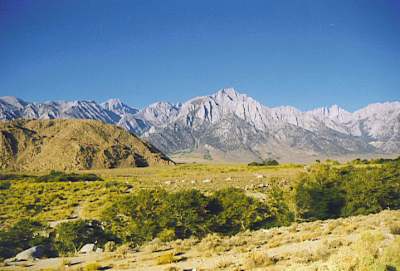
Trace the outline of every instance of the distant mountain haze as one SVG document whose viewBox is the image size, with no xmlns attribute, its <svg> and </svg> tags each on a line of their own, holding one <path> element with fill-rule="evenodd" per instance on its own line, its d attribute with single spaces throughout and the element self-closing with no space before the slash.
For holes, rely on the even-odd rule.
<svg viewBox="0 0 400 271">
<path fill-rule="evenodd" d="M 157 102 L 139 110 L 129 106 L 117 99 L 111 99 L 100 104 L 93 101 L 68 101 L 32 103 L 13 97 L 0 97 L 0 120 L 10 120 L 18 118 L 31 119 L 53 119 L 60 118 L 93 119 L 120 126 L 146 140 L 165 153 L 180 156 L 184 158 L 197 157 L 208 160 L 225 161 L 240 161 L 244 162 L 269 158 L 275 158 L 287 161 L 296 161 L 300 157 L 308 157 L 374 154 L 400 154 L 400 101 L 371 104 L 354 112 L 349 112 L 338 106 L 324 107 L 304 112 L 290 106 L 267 107 L 250 97 L 231 88 L 224 88 L 209 96 L 196 97 L 181 104 L 173 104 L 166 102 Z"/>
</svg>

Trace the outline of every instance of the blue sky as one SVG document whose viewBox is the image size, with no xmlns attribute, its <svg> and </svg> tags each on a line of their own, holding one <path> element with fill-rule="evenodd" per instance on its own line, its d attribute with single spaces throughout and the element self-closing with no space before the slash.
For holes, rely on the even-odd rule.
<svg viewBox="0 0 400 271">
<path fill-rule="evenodd" d="M 210 94 L 222 87 L 233 87 L 253 97 L 268 106 L 292 105 L 304 110 L 320 106 L 337 104 L 349 110 L 354 110 L 372 102 L 400 100 L 400 0 L 326 0 L 322 1 L 312 0 L 241 1 L 207 0 L 154 1 L 150 0 L 112 1 L 92 0 L 17 0 L 0 0 L 0 95 L 14 95 L 29 101 L 86 99 L 100 101 L 113 97 L 118 97 L 133 106 L 140 107 L 161 100 L 174 102 L 183 101 L 194 96 Z"/>
</svg>

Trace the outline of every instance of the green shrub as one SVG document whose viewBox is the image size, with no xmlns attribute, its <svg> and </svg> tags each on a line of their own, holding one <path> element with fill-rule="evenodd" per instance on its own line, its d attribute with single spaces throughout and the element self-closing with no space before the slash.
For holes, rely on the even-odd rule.
<svg viewBox="0 0 400 271">
<path fill-rule="evenodd" d="M 104 251 L 107 252 L 114 252 L 117 248 L 117 246 L 115 242 L 113 241 L 107 241 L 109 242 L 105 243 L 104 247 Z"/>
<path fill-rule="evenodd" d="M 89 263 L 85 265 L 83 269 L 83 271 L 91 271 L 102 270 L 102 266 L 100 264 L 96 263 Z"/>
<path fill-rule="evenodd" d="M 26 219 L 22 219 L 17 222 L 9 229 L 0 231 L 0 258 L 4 259 L 15 256 L 18 253 L 26 249 L 36 245 L 41 245 L 48 246 L 50 243 L 50 239 L 47 237 L 40 234 L 45 229 L 44 225 L 37 221 Z"/>
<path fill-rule="evenodd" d="M 158 233 L 162 230 L 161 223 L 166 224 L 164 213 L 166 209 L 166 201 L 167 193 L 163 190 L 140 190 L 132 194 L 119 198 L 108 208 L 102 213 L 102 219 L 106 224 L 107 228 L 123 241 L 135 244 L 140 244 L 145 241 L 149 241 L 156 237 Z"/>
<path fill-rule="evenodd" d="M 301 218 L 310 220 L 317 219 L 322 219 L 335 218 L 340 216 L 341 210 L 345 203 L 344 198 L 344 192 L 341 187 L 341 176 L 334 170 L 330 167 L 325 165 L 317 165 L 312 169 L 310 173 L 302 174 L 298 179 L 295 188 L 295 199 L 297 210 L 297 215 Z"/>
<path fill-rule="evenodd" d="M 6 173 L 0 173 L 0 180 L 19 180 L 24 179 L 32 177 L 31 176 L 23 174 Z"/>
<path fill-rule="evenodd" d="M 349 166 L 337 168 L 326 165 L 317 165 L 312 167 L 310 172 L 304 173 L 297 178 L 294 191 L 294 195 L 297 214 L 299 218 L 310 219 L 320 219 L 335 218 L 343 216 L 362 215 L 378 212 L 385 209 L 400 209 L 400 164 L 391 162 L 378 167 L 364 167 L 360 168 Z"/>
<path fill-rule="evenodd" d="M 175 236 L 180 239 L 187 238 L 191 236 L 204 236 L 208 231 L 207 226 L 209 219 L 212 214 L 209 203 L 210 199 L 197 190 L 187 190 L 189 191 L 184 191 L 168 194 L 166 198 L 165 206 L 161 220 L 161 228 L 166 228 L 175 229 Z"/>
<path fill-rule="evenodd" d="M 0 190 L 6 190 L 10 188 L 11 186 L 11 182 L 9 181 L 1 180 L 0 183 Z"/>
<path fill-rule="evenodd" d="M 279 162 L 276 160 L 272 159 L 268 159 L 264 161 L 264 164 L 268 166 L 274 166 L 279 165 Z"/>
<path fill-rule="evenodd" d="M 217 211 L 215 216 L 212 220 L 211 227 L 213 231 L 231 235 L 247 229 L 252 230 L 271 225 L 274 219 L 271 213 L 268 209 L 266 205 L 255 199 L 246 195 L 242 190 L 234 188 L 229 188 L 215 192 L 213 196 L 214 201 L 217 208 L 213 207 Z"/>
<path fill-rule="evenodd" d="M 42 182 L 69 182 L 88 181 L 102 181 L 102 179 L 96 175 L 94 174 L 85 174 L 67 173 L 56 171 L 51 171 L 50 174 L 37 177 L 36 178 L 37 181 Z"/>
<path fill-rule="evenodd" d="M 270 211 L 273 215 L 275 219 L 274 218 L 273 225 L 276 226 L 287 226 L 291 224 L 294 220 L 294 214 L 292 210 L 290 210 L 290 196 L 288 192 L 284 190 L 277 180 L 273 180 L 270 182 L 270 186 L 267 192 L 267 197 L 266 202 L 268 207 Z"/>
<path fill-rule="evenodd" d="M 250 166 L 274 166 L 279 165 L 279 162 L 277 160 L 271 159 L 267 159 L 261 162 L 251 162 L 247 165 Z"/>
<path fill-rule="evenodd" d="M 158 235 L 158 237 L 161 241 L 166 242 L 171 241 L 175 239 L 176 239 L 175 230 L 171 229 L 163 229 Z"/>
<path fill-rule="evenodd" d="M 103 212 L 102 218 L 106 222 L 107 228 L 115 234 L 125 242 L 130 242 L 138 245 L 157 237 L 165 241 L 169 241 L 177 238 L 181 239 L 193 236 L 201 237 L 211 232 L 217 232 L 225 234 L 234 234 L 242 230 L 257 229 L 269 225 L 273 225 L 275 218 L 265 204 L 253 198 L 246 196 L 242 190 L 232 188 L 219 191 L 210 196 L 206 196 L 197 190 L 192 190 L 169 193 L 163 190 L 142 190 L 118 200 Z"/>
<path fill-rule="evenodd" d="M 170 252 L 163 255 L 158 256 L 157 259 L 157 264 L 159 265 L 170 264 L 178 260 L 176 258 L 174 254 L 175 253 Z"/>
<path fill-rule="evenodd" d="M 56 227 L 56 231 L 55 246 L 58 252 L 63 255 L 70 253 L 76 253 L 84 244 L 91 243 L 95 243 L 101 246 L 102 245 L 112 238 L 110 235 L 105 232 L 99 222 L 94 220 L 90 221 L 82 220 L 75 221 L 62 223 Z"/>
<path fill-rule="evenodd" d="M 375 213 L 385 209 L 400 209 L 400 166 L 393 164 L 388 164 L 382 167 L 378 167 L 363 169 L 355 169 L 349 170 L 343 178 L 344 180 L 342 184 L 345 192 L 345 199 L 346 203 L 341 213 L 342 216 L 347 216 L 364 214 Z"/>
</svg>

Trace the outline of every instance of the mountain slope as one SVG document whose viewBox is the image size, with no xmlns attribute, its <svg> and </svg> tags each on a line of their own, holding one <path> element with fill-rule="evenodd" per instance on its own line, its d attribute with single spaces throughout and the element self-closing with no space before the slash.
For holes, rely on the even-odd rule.
<svg viewBox="0 0 400 271">
<path fill-rule="evenodd" d="M 156 149 L 121 128 L 93 120 L 17 120 L 13 121 L 0 122 L 0 168 L 5 169 L 42 170 L 73 170 L 99 168 L 134 167 L 170 164 L 174 163 Z"/>
</svg>

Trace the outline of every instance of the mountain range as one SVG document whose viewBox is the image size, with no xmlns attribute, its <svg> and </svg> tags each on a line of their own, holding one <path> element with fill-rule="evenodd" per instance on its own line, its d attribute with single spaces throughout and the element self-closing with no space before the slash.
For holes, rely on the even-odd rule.
<svg viewBox="0 0 400 271">
<path fill-rule="evenodd" d="M 302 111 L 290 106 L 268 107 L 250 97 L 231 88 L 224 88 L 209 96 L 196 97 L 180 104 L 161 102 L 154 103 L 140 110 L 127 105 L 118 99 L 111 99 L 103 103 L 97 103 L 93 101 L 65 101 L 29 102 L 10 96 L 0 98 L 0 120 L 10 120 L 19 118 L 30 119 L 55 119 L 60 118 L 93 119 L 120 126 L 146 140 L 162 151 L 179 159 L 197 159 L 223 161 L 250 161 L 271 158 L 287 161 L 294 161 L 324 157 L 350 155 L 398 154 L 400 150 L 400 102 L 375 103 L 353 112 L 349 112 L 338 106 L 324 107 L 308 111 Z"/>
</svg>

